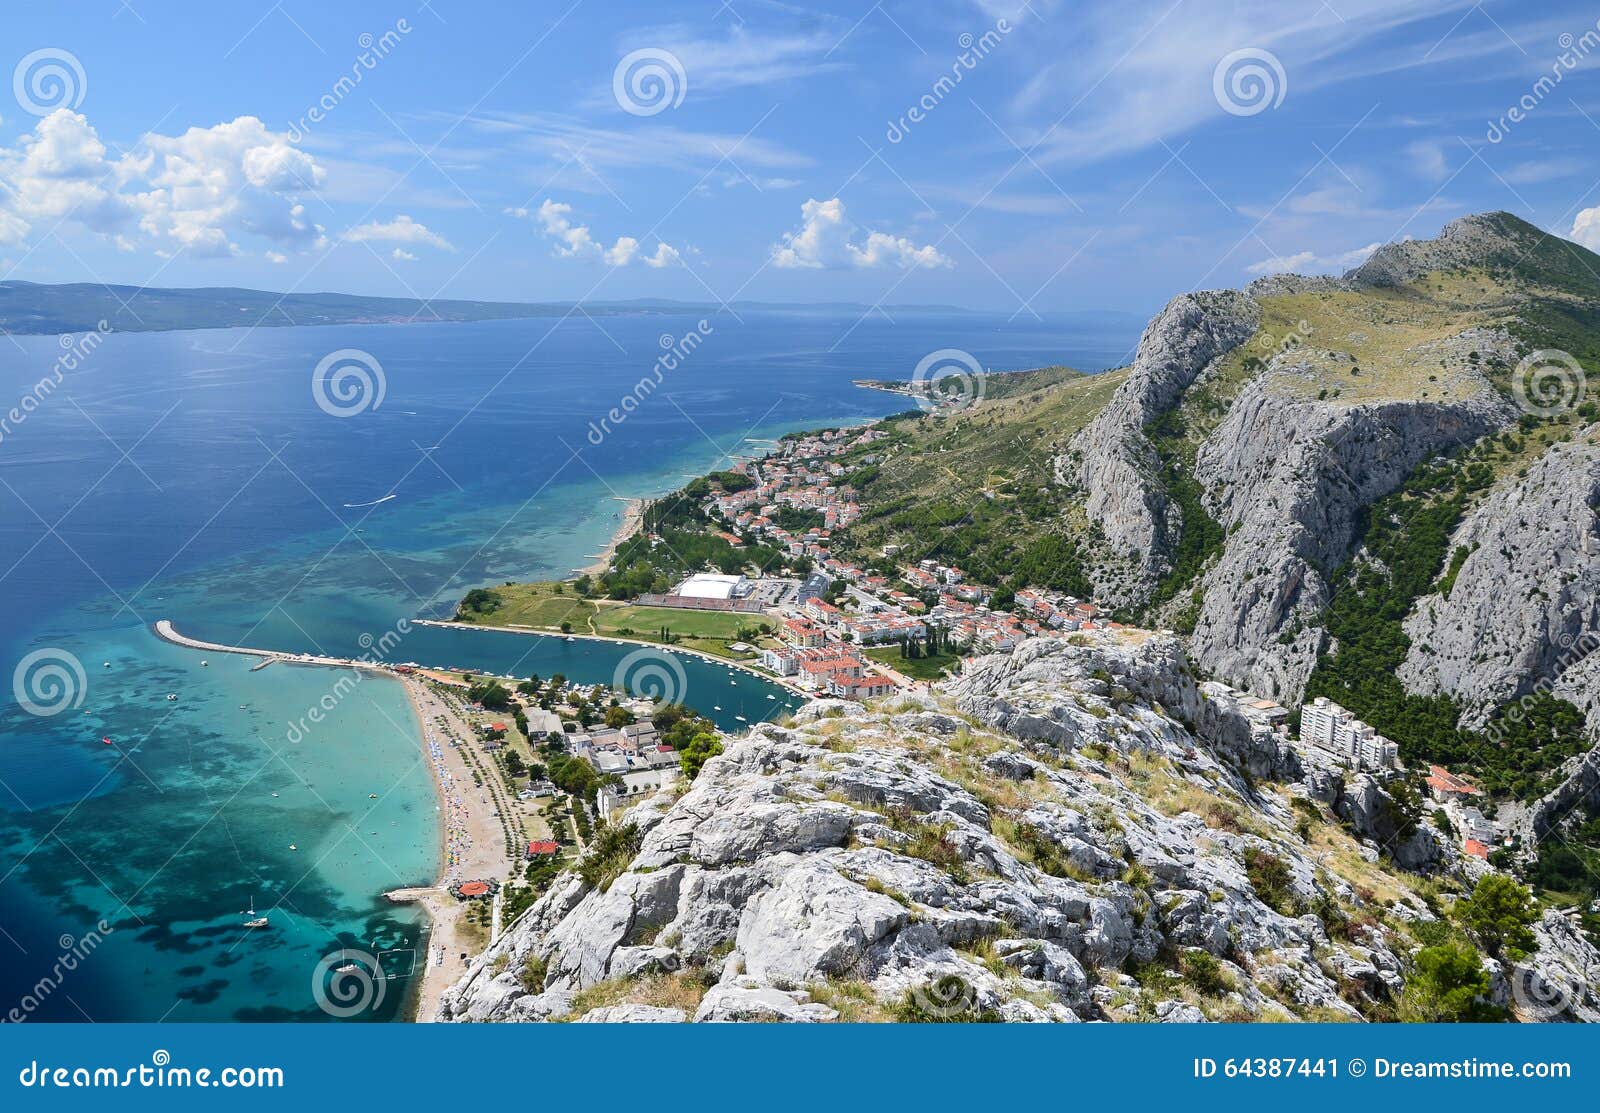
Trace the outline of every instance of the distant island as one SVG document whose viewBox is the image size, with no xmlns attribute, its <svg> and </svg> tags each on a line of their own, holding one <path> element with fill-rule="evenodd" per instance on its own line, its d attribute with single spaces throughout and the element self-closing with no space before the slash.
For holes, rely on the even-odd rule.
<svg viewBox="0 0 1600 1113">
<path fill-rule="evenodd" d="M 24 281 L 0 282 L 0 332 L 11 334 L 53 334 L 94 330 L 104 322 L 110 330 L 128 332 L 246 327 L 477 321 L 567 316 L 577 310 L 576 302 L 523 302 L 379 297 L 327 292 L 285 293 L 229 287 L 163 289 L 93 283 L 43 284 Z M 609 316 L 641 314 L 707 313 L 722 309 L 723 305 L 658 299 L 582 303 L 585 314 Z M 867 312 L 870 307 L 848 303 L 802 304 L 735 302 L 726 307 L 734 310 L 796 312 Z M 974 310 L 934 305 L 904 305 L 888 307 L 903 313 L 968 314 Z M 1100 320 L 1106 315 L 1083 313 L 1066 316 Z"/>
</svg>

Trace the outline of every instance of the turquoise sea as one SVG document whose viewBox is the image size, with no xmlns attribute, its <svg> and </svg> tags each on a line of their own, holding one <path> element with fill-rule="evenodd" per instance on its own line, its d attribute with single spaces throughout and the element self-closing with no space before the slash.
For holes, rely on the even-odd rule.
<svg viewBox="0 0 1600 1113">
<path fill-rule="evenodd" d="M 168 646 L 149 631 L 163 617 L 194 638 L 340 656 L 380 653 L 391 660 L 610 683 L 632 646 L 408 625 L 416 617 L 446 617 L 471 585 L 566 575 L 606 543 L 626 498 L 659 494 L 782 431 L 870 419 L 904 408 L 905 398 L 853 388 L 850 379 L 906 377 L 929 351 L 961 347 L 995 370 L 1067 362 L 1090 370 L 1120 363 L 1137 335 L 1126 323 L 1090 329 L 1077 320 L 1014 322 L 972 314 L 744 311 L 715 316 L 703 343 L 598 440 L 590 426 L 635 389 L 669 341 L 699 328 L 699 317 L 660 313 L 575 319 L 108 335 L 65 371 L 56 362 L 82 338 L 20 337 L 0 346 L 0 410 L 30 398 L 21 419 L 0 427 L 0 1003 L 12 1020 L 329 1019 L 311 993 L 317 962 L 345 947 L 379 953 L 396 977 L 368 1019 L 405 1015 L 410 957 L 425 929 L 415 913 L 383 903 L 382 890 L 432 880 L 437 860 L 438 818 L 412 711 L 398 684 L 346 670 L 276 665 L 252 672 L 253 659 Z M 679 654 L 683 697 L 730 728 L 777 713 L 788 699 L 763 680 Z M 338 350 L 359 351 L 382 390 L 344 418 L 315 403 L 312 370 Z M 250 909 L 269 912 L 270 930 L 245 930 Z"/>
</svg>

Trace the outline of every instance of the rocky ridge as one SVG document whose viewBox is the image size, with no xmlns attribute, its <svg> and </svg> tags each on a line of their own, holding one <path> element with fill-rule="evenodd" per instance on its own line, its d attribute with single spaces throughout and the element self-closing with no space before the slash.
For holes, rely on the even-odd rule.
<svg viewBox="0 0 1600 1113">
<path fill-rule="evenodd" d="M 1207 508 L 1228 534 L 1221 556 L 1201 576 L 1202 601 L 1193 630 L 1192 651 L 1199 664 L 1224 680 L 1285 701 L 1298 700 L 1322 647 L 1320 615 L 1331 599 L 1328 575 L 1348 558 L 1357 540 L 1361 509 L 1398 488 L 1419 463 L 1503 427 L 1514 418 L 1514 407 L 1474 368 L 1459 370 L 1450 401 L 1392 401 L 1347 405 L 1282 389 L 1306 354 L 1299 348 L 1277 356 L 1267 370 L 1245 386 L 1216 431 L 1199 448 L 1195 474 L 1206 491 Z M 1487 333 L 1468 337 L 1463 343 L 1494 353 L 1510 348 L 1507 337 Z"/>
<path fill-rule="evenodd" d="M 1010 655 L 977 659 L 935 697 L 871 707 L 832 701 L 809 704 L 789 725 L 763 724 L 729 745 L 679 798 L 652 797 L 622 819 L 633 839 L 595 887 L 569 874 L 508 929 L 444 997 L 440 1019 L 459 1021 L 992 1019 L 1018 1021 L 1386 1018 L 1404 991 L 1417 925 L 1433 922 L 1464 866 L 1426 825 L 1397 838 L 1377 826 L 1395 811 L 1380 785 L 1307 771 L 1285 743 L 1197 681 L 1177 641 L 1167 636 L 1107 633 L 1067 641 L 1033 640 Z M 1543 1018 L 1600 1019 L 1600 1001 L 1582 977 L 1600 958 L 1563 924 L 1546 918 L 1539 952 L 1518 967 L 1492 965 L 1496 995 L 1521 1008 L 1523 984 L 1538 988 Z M 1390 859 L 1394 843 L 1425 840 L 1431 881 L 1403 873 Z"/>
<path fill-rule="evenodd" d="M 1072 441 L 1072 452 L 1056 461 L 1056 479 L 1083 487 L 1087 514 L 1101 526 L 1111 550 L 1126 560 L 1093 569 L 1097 597 L 1114 606 L 1142 599 L 1167 569 L 1174 537 L 1168 497 L 1159 479 L 1159 463 L 1143 427 L 1176 405 L 1186 388 L 1211 364 L 1250 338 L 1260 322 L 1260 308 L 1250 296 L 1232 290 L 1184 294 L 1172 300 L 1144 331 L 1129 376 L 1100 414 Z"/>
</svg>

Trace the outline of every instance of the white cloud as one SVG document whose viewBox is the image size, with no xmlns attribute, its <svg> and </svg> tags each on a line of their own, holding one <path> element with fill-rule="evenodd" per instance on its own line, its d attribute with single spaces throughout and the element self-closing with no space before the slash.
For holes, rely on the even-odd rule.
<svg viewBox="0 0 1600 1113">
<path fill-rule="evenodd" d="M 1600 251 L 1600 206 L 1583 209 L 1577 214 L 1570 234 L 1568 238 L 1594 251 Z"/>
<path fill-rule="evenodd" d="M 26 238 L 39 223 L 72 222 L 110 237 L 122 249 L 133 249 L 141 238 L 160 253 L 179 248 L 207 257 L 239 254 L 238 239 L 248 235 L 263 238 L 280 248 L 301 249 L 322 242 L 323 229 L 309 219 L 299 196 L 318 187 L 324 173 L 312 158 L 251 116 L 173 136 L 148 133 L 131 152 L 112 158 L 85 116 L 62 108 L 43 118 L 12 147 L 0 149 L 0 241 L 15 242 Z"/>
<path fill-rule="evenodd" d="M 628 36 L 622 47 L 624 51 L 636 47 L 663 49 L 672 54 L 684 68 L 689 93 L 707 95 L 741 88 L 796 79 L 811 80 L 841 67 L 842 62 L 829 59 L 849 30 L 849 21 L 822 14 L 790 9 L 785 14 L 798 17 L 786 28 L 758 28 L 742 22 L 732 25 L 724 37 L 708 37 L 697 27 L 678 24 L 646 28 Z M 610 99 L 609 83 L 603 97 Z"/>
<path fill-rule="evenodd" d="M 571 220 L 572 205 L 545 199 L 534 213 L 522 207 L 505 210 L 509 215 L 537 220 L 546 236 L 556 241 L 557 257 L 602 261 L 614 267 L 623 267 L 636 260 L 652 268 L 662 268 L 681 261 L 680 251 L 659 240 L 653 254 L 640 255 L 638 239 L 625 235 L 619 236 L 610 247 L 595 239 L 587 225 L 577 224 Z"/>
<path fill-rule="evenodd" d="M 1448 176 L 1449 167 L 1444 151 L 1444 142 L 1433 138 L 1432 140 L 1416 140 L 1406 146 L 1405 153 L 1410 158 L 1413 168 L 1418 175 L 1427 179 L 1438 181 Z"/>
<path fill-rule="evenodd" d="M 1516 185 L 1531 185 L 1571 177 L 1583 173 L 1586 167 L 1582 161 L 1572 158 L 1551 158 L 1527 161 L 1505 171 L 1502 176 L 1507 182 Z"/>
<path fill-rule="evenodd" d="M 918 246 L 906 237 L 868 230 L 864 242 L 851 242 L 856 227 L 848 222 L 842 200 L 833 198 L 826 201 L 810 199 L 801 206 L 802 224 L 798 230 L 784 235 L 783 242 L 772 249 L 772 261 L 776 267 L 814 269 L 852 266 L 873 267 L 891 264 L 906 268 L 936 268 L 953 266 L 953 262 L 932 245 Z"/>
<path fill-rule="evenodd" d="M 735 172 L 756 177 L 769 174 L 775 187 L 795 173 L 815 165 L 812 158 L 759 135 L 688 130 L 665 125 L 658 116 L 647 129 L 605 129 L 579 118 L 547 113 L 481 115 L 471 118 L 470 128 L 494 138 L 501 148 L 519 159 L 519 171 L 551 192 L 609 193 L 607 177 L 612 171 L 644 170 L 654 174 L 669 168 L 700 176 L 713 175 L 712 181 Z M 454 125 L 456 118 L 444 116 L 445 126 Z"/>
<path fill-rule="evenodd" d="M 1374 242 L 1366 246 L 1326 256 L 1307 250 L 1284 256 L 1274 256 L 1249 265 L 1245 269 L 1248 273 L 1259 274 L 1296 273 L 1300 274 L 1342 272 L 1363 263 L 1378 247 L 1382 246 L 1381 242 Z"/>
<path fill-rule="evenodd" d="M 1071 19 L 1031 24 L 1028 35 L 1013 34 L 1005 40 L 1006 64 L 1031 75 L 1009 106 L 1019 122 L 1009 136 L 1041 162 L 1080 164 L 1118 156 L 1229 118 L 1213 91 L 1218 62 L 1243 47 L 1269 51 L 1282 65 L 1287 93 L 1281 111 L 1294 111 L 1303 96 L 1319 89 L 1411 69 L 1427 73 L 1461 63 L 1516 65 L 1521 56 L 1506 37 L 1523 42 L 1547 42 L 1546 28 L 1467 18 L 1478 7 L 1473 0 L 1351 0 L 1333 5 L 1290 4 L 1277 0 L 1241 0 L 1225 5 L 1184 5 L 1165 0 L 1125 0 L 1120 4 L 1079 6 Z M 1565 28 L 1549 27 L 1549 38 Z"/>
<path fill-rule="evenodd" d="M 448 240 L 402 213 L 390 222 L 371 222 L 354 227 L 345 233 L 344 238 L 349 241 L 428 245 L 453 253 L 455 248 Z"/>
<path fill-rule="evenodd" d="M 398 262 L 415 262 L 419 257 L 401 248 L 395 247 L 391 253 L 391 258 Z"/>
</svg>

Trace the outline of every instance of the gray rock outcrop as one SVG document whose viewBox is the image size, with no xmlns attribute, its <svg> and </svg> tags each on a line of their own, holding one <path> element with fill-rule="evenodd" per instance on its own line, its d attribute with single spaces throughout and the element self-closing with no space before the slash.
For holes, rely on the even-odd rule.
<svg viewBox="0 0 1600 1113">
<path fill-rule="evenodd" d="M 1223 422 L 1199 449 L 1195 475 L 1205 489 L 1208 508 L 1228 534 L 1222 556 L 1202 577 L 1203 600 L 1193 632 L 1192 651 L 1199 665 L 1233 684 L 1286 701 L 1298 699 L 1322 646 L 1320 614 L 1331 598 L 1328 575 L 1350 557 L 1362 509 L 1400 486 L 1418 464 L 1438 453 L 1469 443 L 1511 421 L 1514 409 L 1473 367 L 1459 369 L 1450 401 L 1380 401 L 1352 405 L 1306 396 L 1289 388 L 1298 351 L 1278 356 L 1270 370 L 1243 388 Z M 1508 345 L 1504 337 L 1484 333 L 1464 342 L 1474 348 Z"/>
<path fill-rule="evenodd" d="M 1250 296 L 1236 291 L 1209 291 L 1182 295 L 1172 300 L 1144 331 L 1128 379 L 1119 387 L 1104 410 L 1072 442 L 1073 455 L 1056 461 L 1057 479 L 1080 485 L 1086 493 L 1086 513 L 1099 525 L 1114 555 L 1128 558 L 1128 573 L 1097 570 L 1096 597 L 1114 606 L 1143 597 L 1166 569 L 1172 543 L 1169 502 L 1159 476 L 1159 462 L 1143 431 L 1146 425 L 1175 406 L 1184 391 L 1208 365 L 1243 343 L 1257 330 L 1261 309 Z"/>
<path fill-rule="evenodd" d="M 1013 656 L 980 658 L 939 695 L 873 708 L 827 702 L 800 710 L 792 726 L 761 725 L 705 766 L 695 784 L 667 809 L 647 802 L 624 818 L 639 829 L 639 851 L 605 890 L 561 881 L 495 942 L 442 998 L 441 1020 L 819 1021 L 872 1019 L 1123 1020 L 1164 1021 L 1381 1015 L 1403 986 L 1408 925 L 1432 918 L 1426 902 L 1394 871 L 1375 842 L 1338 856 L 1316 850 L 1301 829 L 1307 813 L 1325 814 L 1323 839 L 1350 840 L 1337 823 L 1296 781 L 1303 773 L 1280 739 L 1247 723 L 1235 706 L 1196 687 L 1175 639 L 1110 631 L 1080 640 L 1026 642 Z M 1598 958 L 1582 942 L 1551 936 L 1565 957 L 1553 968 L 1540 953 L 1528 961 L 1539 976 L 1557 980 L 1568 966 Z M 1345 793 L 1379 833 L 1380 799 L 1356 784 Z"/>
<path fill-rule="evenodd" d="M 1419 600 L 1405 627 L 1412 644 L 1399 676 L 1412 691 L 1449 694 L 1464 707 L 1464 724 L 1480 728 L 1492 709 L 1538 690 L 1569 699 L 1586 712 L 1591 728 L 1600 732 L 1600 427 L 1593 427 L 1573 441 L 1552 446 L 1521 476 L 1499 486 L 1467 517 L 1451 539 L 1451 549 L 1466 552 L 1447 597 L 1441 590 Z"/>
</svg>

